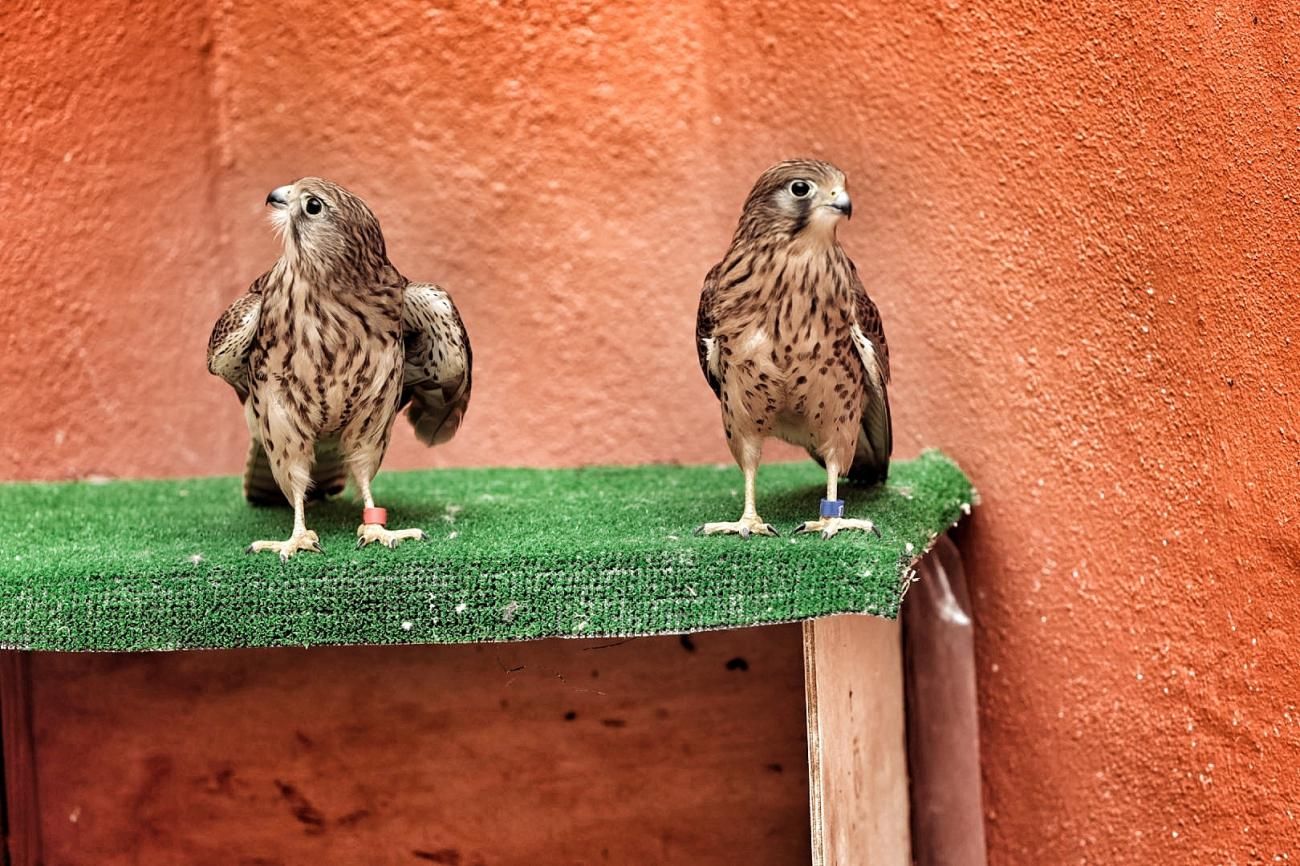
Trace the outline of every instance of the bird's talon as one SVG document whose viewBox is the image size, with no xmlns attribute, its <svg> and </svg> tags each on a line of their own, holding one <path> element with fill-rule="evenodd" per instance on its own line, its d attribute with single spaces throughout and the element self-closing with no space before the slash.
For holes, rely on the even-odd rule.
<svg viewBox="0 0 1300 866">
<path fill-rule="evenodd" d="M 701 536 L 705 534 L 705 525 L 703 524 L 698 525 L 692 533 L 696 536 Z"/>
<path fill-rule="evenodd" d="M 698 527 L 693 534 L 700 535 L 727 534 L 739 535 L 743 540 L 748 540 L 754 535 L 765 535 L 772 536 L 780 534 L 769 524 L 756 517 L 743 517 L 739 521 L 729 522 L 706 523 Z"/>
<path fill-rule="evenodd" d="M 371 524 L 363 523 L 358 527 L 357 534 L 358 538 L 357 543 L 358 548 L 364 547 L 373 542 L 377 542 L 389 549 L 395 549 L 403 540 L 410 539 L 428 540 L 428 535 L 420 529 L 388 530 L 385 526 L 378 524 Z"/>
<path fill-rule="evenodd" d="M 820 532 L 822 539 L 829 540 L 844 530 L 855 530 L 865 532 L 873 532 L 879 537 L 880 533 L 870 520 L 838 517 L 824 517 L 814 521 L 807 521 L 799 528 L 798 532 Z"/>
<path fill-rule="evenodd" d="M 305 551 L 324 552 L 320 545 L 316 533 L 310 530 L 296 533 L 288 539 L 283 541 L 255 541 L 246 548 L 245 552 L 249 554 L 264 552 L 273 552 L 279 555 L 282 562 L 286 562 L 298 552 Z"/>
</svg>

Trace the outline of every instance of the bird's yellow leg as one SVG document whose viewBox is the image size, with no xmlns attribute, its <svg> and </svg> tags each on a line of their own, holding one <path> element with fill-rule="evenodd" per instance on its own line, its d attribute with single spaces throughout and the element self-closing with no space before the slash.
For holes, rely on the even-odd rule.
<svg viewBox="0 0 1300 866">
<path fill-rule="evenodd" d="M 246 548 L 246 553 L 257 553 L 267 551 L 278 553 L 282 562 L 286 561 L 299 551 L 323 552 L 317 533 L 305 527 L 304 506 L 305 490 L 294 489 L 293 493 L 294 509 L 294 528 L 290 538 L 284 541 L 255 541 Z"/>
<path fill-rule="evenodd" d="M 855 530 L 880 534 L 871 520 L 846 518 L 842 516 L 843 503 L 837 497 L 839 467 L 837 463 L 831 460 L 826 460 L 827 476 L 827 493 L 821 509 L 822 515 L 818 520 L 804 522 L 795 533 L 805 533 L 820 532 L 823 539 L 829 539 L 842 530 Z"/>
<path fill-rule="evenodd" d="M 764 522 L 757 513 L 755 502 L 755 483 L 758 461 L 756 457 L 752 462 L 748 461 L 742 468 L 744 473 L 745 500 L 744 513 L 738 522 L 714 522 L 702 524 L 694 532 L 698 535 L 725 534 L 737 534 L 747 540 L 752 534 L 775 536 L 780 534 L 769 524 Z"/>
<path fill-rule="evenodd" d="M 360 488 L 364 502 L 363 521 L 357 528 L 357 547 L 361 548 L 373 542 L 377 542 L 391 549 L 406 539 L 428 540 L 428 536 L 423 530 L 416 528 L 397 530 L 388 530 L 383 522 L 366 522 L 380 514 L 379 521 L 386 521 L 386 511 L 375 507 L 370 488 L 369 473 L 359 471 L 354 474 Z"/>
</svg>

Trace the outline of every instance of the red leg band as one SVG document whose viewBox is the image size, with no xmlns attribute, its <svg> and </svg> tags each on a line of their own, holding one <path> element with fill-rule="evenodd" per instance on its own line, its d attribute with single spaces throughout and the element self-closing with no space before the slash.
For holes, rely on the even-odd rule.
<svg viewBox="0 0 1300 866">
<path fill-rule="evenodd" d="M 377 524 L 382 526 L 386 526 L 387 518 L 386 508 L 376 507 L 363 508 L 362 520 L 363 524 Z"/>
</svg>

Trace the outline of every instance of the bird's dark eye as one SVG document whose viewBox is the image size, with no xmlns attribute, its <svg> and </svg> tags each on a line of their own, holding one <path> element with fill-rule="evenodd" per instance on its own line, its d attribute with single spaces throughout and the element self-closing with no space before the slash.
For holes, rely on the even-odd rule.
<svg viewBox="0 0 1300 866">
<path fill-rule="evenodd" d="M 317 198 L 313 196 L 307 199 L 303 209 L 310 215 L 318 215 L 323 209 L 323 203 Z"/>
<path fill-rule="evenodd" d="M 814 186 L 810 182 L 803 180 L 794 180 L 789 187 L 790 193 L 797 198 L 806 198 L 813 192 Z"/>
</svg>

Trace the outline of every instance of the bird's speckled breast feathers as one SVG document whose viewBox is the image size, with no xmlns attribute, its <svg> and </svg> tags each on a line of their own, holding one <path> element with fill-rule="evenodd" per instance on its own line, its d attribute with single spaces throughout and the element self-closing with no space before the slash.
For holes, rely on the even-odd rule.
<svg viewBox="0 0 1300 866">
<path fill-rule="evenodd" d="M 388 261 L 377 222 L 364 203 L 339 187 L 317 179 L 304 179 L 294 189 L 321 195 L 319 219 L 311 220 L 311 198 L 288 218 L 289 206 L 278 208 L 274 218 L 285 239 L 284 255 L 229 307 L 213 329 L 208 348 L 208 369 L 231 384 L 244 404 L 253 444 L 246 476 L 246 494 L 255 501 L 274 501 L 285 477 L 277 463 L 283 453 L 316 452 L 312 481 L 318 490 L 339 488 L 346 474 L 341 454 L 377 467 L 386 448 L 394 417 L 404 405 L 419 439 L 429 445 L 448 440 L 455 433 L 468 406 L 472 359 L 467 333 L 449 294 L 435 285 L 408 282 Z"/>
<path fill-rule="evenodd" d="M 821 460 L 831 457 L 852 475 L 884 472 L 893 445 L 885 390 L 889 377 L 888 351 L 878 312 L 864 290 L 853 264 L 835 238 L 833 228 L 819 231 L 807 209 L 781 198 L 793 179 L 808 176 L 832 185 L 839 171 L 823 163 L 801 161 L 778 165 L 756 183 L 728 253 L 707 275 L 697 321 L 697 346 L 703 371 L 722 404 L 724 429 L 735 450 L 735 439 L 751 442 L 770 434 L 804 447 Z"/>
</svg>

